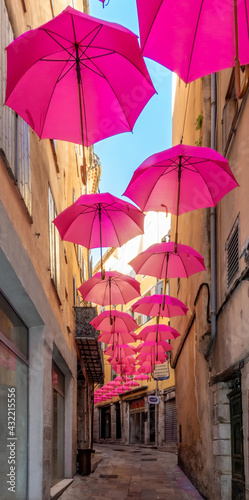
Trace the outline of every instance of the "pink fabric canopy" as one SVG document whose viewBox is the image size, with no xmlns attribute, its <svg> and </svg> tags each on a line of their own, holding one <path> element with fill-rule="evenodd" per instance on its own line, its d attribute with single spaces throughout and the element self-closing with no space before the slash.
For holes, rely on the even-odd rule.
<svg viewBox="0 0 249 500">
<path fill-rule="evenodd" d="M 68 6 L 63 12 L 45 24 L 34 30 L 29 30 L 11 43 L 7 48 L 7 79 L 6 104 L 16 111 L 35 131 L 40 138 L 60 139 L 82 145 L 82 136 L 81 129 L 83 125 L 83 145 L 88 146 L 115 134 L 132 130 L 137 119 L 142 110 L 155 91 L 140 51 L 136 35 L 127 29 L 119 25 L 93 18 Z"/>
<path fill-rule="evenodd" d="M 183 315 L 187 313 L 188 309 L 179 299 L 166 295 L 156 294 L 155 295 L 143 297 L 133 304 L 132 307 L 133 311 L 144 314 L 148 316 L 156 316 L 167 317 L 169 318 L 174 316 Z M 163 303 L 165 299 L 165 306 L 163 310 Z"/>
<path fill-rule="evenodd" d="M 234 1 L 202 0 L 176 0 L 172 1 L 162 0 L 137 0 L 141 44 L 143 55 L 153 59 L 175 72 L 186 82 L 191 81 L 211 73 L 234 66 L 236 53 L 235 47 Z M 242 65 L 249 63 L 249 53 L 248 22 L 249 0 L 237 1 L 238 17 L 238 33 L 239 57 Z"/>
<path fill-rule="evenodd" d="M 111 310 L 111 314 L 113 322 L 110 325 L 109 311 L 105 311 L 100 314 L 89 323 L 97 330 L 101 330 L 107 332 L 119 332 L 121 333 L 128 332 L 128 333 L 137 328 L 137 324 L 130 314 L 116 310 Z"/>
<path fill-rule="evenodd" d="M 79 197 L 74 203 L 59 214 L 53 222 L 56 226 L 63 240 L 70 241 L 88 248 L 109 247 L 119 247 L 135 236 L 143 234 L 144 214 L 133 205 L 122 200 L 108 193 L 100 193 L 96 194 L 86 194 Z"/>
<path fill-rule="evenodd" d="M 124 194 L 126 196 L 132 200 L 144 211 L 165 211 L 173 214 L 177 214 L 177 207 L 179 204 L 179 214 L 201 208 L 214 206 L 232 189 L 238 186 L 227 161 L 224 157 L 217 152 L 209 148 L 190 146 L 180 144 L 171 148 L 153 155 L 146 159 L 136 170 Z M 179 174 L 180 176 L 180 194 L 178 197 L 178 188 Z"/>
<path fill-rule="evenodd" d="M 120 304 L 124 304 L 140 296 L 140 283 L 135 279 L 128 275 L 123 274 L 116 271 L 105 271 L 105 279 L 102 279 L 101 272 L 99 272 L 80 286 L 78 290 L 79 290 L 84 300 L 87 301 L 102 305 Z"/>
<path fill-rule="evenodd" d="M 137 341 L 137 337 L 133 332 L 117 333 L 111 333 L 103 332 L 98 336 L 98 341 L 101 342 L 108 344 L 116 345 L 117 344 L 126 344 L 133 343 Z"/>
<path fill-rule="evenodd" d="M 173 327 L 166 325 L 160 324 L 158 325 L 152 325 L 144 327 L 137 336 L 138 340 L 151 341 L 156 341 L 156 340 L 160 341 L 169 339 L 173 339 L 177 338 L 180 334 Z"/>
<path fill-rule="evenodd" d="M 199 253 L 189 246 L 177 243 L 177 252 L 175 252 L 175 242 L 165 242 L 152 245 L 143 252 L 139 254 L 133 259 L 129 263 L 136 273 L 145 275 L 154 276 L 160 279 L 178 277 L 188 277 L 198 272 L 205 270 L 204 259 Z"/>
</svg>

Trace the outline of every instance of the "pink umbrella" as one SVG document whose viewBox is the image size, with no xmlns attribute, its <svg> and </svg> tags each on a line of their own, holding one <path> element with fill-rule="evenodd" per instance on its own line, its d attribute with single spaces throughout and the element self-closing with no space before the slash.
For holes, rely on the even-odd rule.
<svg viewBox="0 0 249 500">
<path fill-rule="evenodd" d="M 68 6 L 63 12 L 45 24 L 36 29 L 28 31 L 16 39 L 7 48 L 7 60 L 8 68 L 7 77 L 6 104 L 16 111 L 35 131 L 40 138 L 54 138 L 88 146 L 105 138 L 121 132 L 131 131 L 140 113 L 155 91 L 140 51 L 136 35 L 119 25 L 93 18 Z M 86 164 L 84 160 L 84 179 L 86 183 Z"/>
<path fill-rule="evenodd" d="M 140 274 L 152 276 L 163 279 L 179 277 L 188 277 L 198 272 L 205 270 L 204 259 L 196 250 L 186 245 L 178 244 L 177 248 L 177 252 L 175 252 L 175 246 L 174 242 L 164 242 L 152 245 L 129 262 L 129 264 L 135 270 L 136 274 Z"/>
<path fill-rule="evenodd" d="M 155 350 L 157 350 L 157 352 L 163 353 L 163 354 L 168 351 L 172 350 L 172 346 L 166 341 L 145 341 L 138 346 L 137 350 L 138 351 L 136 352 L 149 354 L 150 353 L 154 354 Z"/>
<path fill-rule="evenodd" d="M 141 44 L 143 55 L 152 58 L 178 74 L 186 83 L 206 75 L 236 65 L 236 70 L 240 68 L 240 63 L 244 65 L 249 63 L 248 20 L 248 0 L 242 1 L 235 0 L 226 2 L 195 0 L 188 1 L 182 0 L 177 0 L 170 2 L 163 0 L 137 0 Z"/>
<path fill-rule="evenodd" d="M 114 380 L 109 382 L 108 385 L 108 386 L 119 387 L 121 383 L 122 382 L 118 381 L 116 379 Z"/>
<path fill-rule="evenodd" d="M 124 387 L 128 386 L 131 387 L 139 387 L 140 385 L 140 384 L 133 380 L 131 380 L 131 381 L 124 384 Z"/>
<path fill-rule="evenodd" d="M 137 341 L 137 336 L 131 332 L 117 333 L 111 333 L 103 332 L 98 336 L 98 341 L 101 342 L 108 344 L 112 344 L 113 345 L 117 343 L 118 344 L 126 344 L 133 343 Z"/>
<path fill-rule="evenodd" d="M 141 374 L 143 373 L 135 375 L 134 380 L 138 380 L 142 381 L 144 380 L 148 381 L 149 379 L 149 377 L 145 374 Z"/>
<path fill-rule="evenodd" d="M 116 310 L 112 310 L 111 315 L 114 323 L 110 326 L 109 311 L 105 311 L 103 312 L 93 319 L 90 323 L 96 330 L 101 330 L 107 332 L 116 332 L 123 333 L 128 332 L 128 333 L 137 328 L 137 324 L 130 314 Z"/>
<path fill-rule="evenodd" d="M 133 311 L 144 314 L 148 316 L 168 317 L 169 318 L 174 316 L 183 315 L 187 314 L 188 308 L 178 299 L 167 295 L 155 294 L 155 295 L 143 297 L 136 302 L 132 306 Z M 163 306 L 165 301 L 165 306 Z"/>
<path fill-rule="evenodd" d="M 114 358 L 116 358 L 117 361 L 122 359 L 135 354 L 135 349 L 131 347 L 126 344 L 122 345 L 119 345 L 114 348 L 114 350 L 111 346 L 107 347 L 104 351 L 104 354 L 111 356 Z"/>
<path fill-rule="evenodd" d="M 140 296 L 140 283 L 135 279 L 128 275 L 125 275 L 116 271 L 106 271 L 104 281 L 101 277 L 101 273 L 99 272 L 80 286 L 78 290 L 79 290 L 84 300 L 87 301 L 102 305 L 120 304 L 124 304 Z"/>
<path fill-rule="evenodd" d="M 93 302 L 101 305 L 124 304 L 140 296 L 140 283 L 129 275 L 125 275 L 116 271 L 109 271 L 105 273 L 104 280 L 101 272 L 99 272 L 90 279 L 83 283 L 78 289 L 85 301 Z"/>
<path fill-rule="evenodd" d="M 122 358 L 117 362 L 117 361 L 116 357 L 112 356 L 111 356 L 106 360 L 112 365 L 113 365 L 114 370 L 118 373 L 116 369 L 118 367 L 124 367 L 125 365 L 130 366 L 135 364 L 135 359 L 131 356 L 124 357 Z"/>
<path fill-rule="evenodd" d="M 169 149 L 151 156 L 144 161 L 136 170 L 124 194 L 131 199 L 144 211 L 165 211 L 177 215 L 175 243 L 175 251 L 177 246 L 178 234 L 178 215 L 196 209 L 215 206 L 229 191 L 238 186 L 227 161 L 224 157 L 212 149 L 201 147 L 180 144 Z"/>
<path fill-rule="evenodd" d="M 173 339 L 177 338 L 180 334 L 172 327 L 167 325 L 159 324 L 160 325 L 156 324 L 157 325 L 152 325 L 144 327 L 137 336 L 138 340 L 151 341 L 160 341 L 169 339 Z"/>
<path fill-rule="evenodd" d="M 63 240 L 69 241 L 83 246 L 89 249 L 100 247 L 101 255 L 101 270 L 102 268 L 102 247 L 119 247 L 135 236 L 143 234 L 144 214 L 134 206 L 108 193 L 100 193 L 96 194 L 86 194 L 79 197 L 74 203 L 59 214 L 53 222 L 56 226 Z"/>
</svg>

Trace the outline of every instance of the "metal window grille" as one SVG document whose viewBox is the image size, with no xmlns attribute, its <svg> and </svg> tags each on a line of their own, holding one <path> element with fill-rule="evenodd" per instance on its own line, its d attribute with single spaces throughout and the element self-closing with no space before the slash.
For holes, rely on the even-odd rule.
<svg viewBox="0 0 249 500">
<path fill-rule="evenodd" d="M 227 283 L 228 287 L 230 286 L 233 281 L 239 270 L 239 219 L 237 219 L 226 243 L 227 257 Z"/>
<path fill-rule="evenodd" d="M 48 208 L 49 222 L 48 220 L 49 226 L 49 236 L 50 270 L 51 278 L 53 281 L 58 292 L 60 284 L 60 271 L 59 248 L 59 244 L 60 240 L 59 233 L 55 225 L 52 223 L 57 215 L 54 201 L 50 186 L 49 185 L 48 200 Z"/>
<path fill-rule="evenodd" d="M 30 157 L 30 144 L 29 127 L 27 123 L 12 110 L 6 106 L 1 106 L 0 111 L 0 148 L 3 152 L 17 184 L 28 211 L 31 215 L 31 180 Z M 2 104 L 4 100 L 6 89 L 7 67 L 7 63 L 5 47 L 13 41 L 14 37 L 4 0 L 0 0 L 0 13 L 1 25 L 0 48 L 2 56 L 0 67 L 0 92 Z"/>
</svg>

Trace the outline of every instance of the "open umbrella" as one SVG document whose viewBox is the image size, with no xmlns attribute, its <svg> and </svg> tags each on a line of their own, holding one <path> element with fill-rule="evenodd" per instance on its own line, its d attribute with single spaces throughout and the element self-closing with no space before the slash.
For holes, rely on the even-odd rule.
<svg viewBox="0 0 249 500">
<path fill-rule="evenodd" d="M 103 280 L 100 271 L 90 279 L 83 283 L 78 289 L 85 301 L 93 302 L 100 305 L 124 304 L 140 296 L 140 283 L 135 279 L 128 275 L 125 275 L 116 271 L 107 271 Z"/>
<path fill-rule="evenodd" d="M 102 261 L 102 247 L 119 247 L 135 236 L 143 234 L 144 214 L 134 206 L 108 193 L 99 193 L 97 194 L 86 194 L 79 197 L 74 203 L 59 214 L 53 221 L 57 228 L 62 239 L 68 241 L 81 245 L 89 249 L 100 247 L 101 263 L 101 271 L 103 270 Z M 105 275 L 102 271 L 102 279 Z"/>
<path fill-rule="evenodd" d="M 116 359 L 117 362 L 123 358 L 126 358 L 127 356 L 131 356 L 135 354 L 135 349 L 125 344 L 123 345 L 116 345 L 113 350 L 112 346 L 108 346 L 104 351 L 104 354 L 111 356 Z"/>
<path fill-rule="evenodd" d="M 111 333 L 103 332 L 98 336 L 98 341 L 101 342 L 108 344 L 112 344 L 113 346 L 116 344 L 126 344 L 133 343 L 137 341 L 137 336 L 131 332 L 119 333 L 115 333 L 117 332 Z"/>
<path fill-rule="evenodd" d="M 141 374 L 143 373 L 135 375 L 134 379 L 135 381 L 137 380 L 141 381 L 145 380 L 148 381 L 149 379 L 149 377 L 145 374 Z"/>
<path fill-rule="evenodd" d="M 109 311 L 105 311 L 101 313 L 96 317 L 89 323 L 97 330 L 101 330 L 105 332 L 120 332 L 118 333 L 130 332 L 137 328 L 137 324 L 135 320 L 127 313 L 115 310 L 111 311 L 112 320 L 112 324 L 110 324 L 109 315 Z"/>
<path fill-rule="evenodd" d="M 242 96 L 245 90 L 241 94 L 239 79 L 240 64 L 245 65 L 249 64 L 249 51 L 248 22 L 249 4 L 248 0 L 219 1 L 215 0 L 175 0 L 171 2 L 164 0 L 137 0 L 141 45 L 143 55 L 152 58 L 178 74 L 186 83 L 207 75 L 235 65 L 237 77 L 237 97 Z M 246 71 L 248 77 L 248 65 Z"/>
<path fill-rule="evenodd" d="M 140 344 L 136 350 L 140 353 L 150 354 L 150 353 L 154 354 L 156 350 L 159 354 L 159 352 L 164 354 L 166 352 L 172 350 L 172 346 L 166 341 L 145 341 Z"/>
<path fill-rule="evenodd" d="M 143 297 L 133 304 L 132 307 L 133 311 L 149 316 L 166 317 L 170 318 L 171 317 L 181 315 L 185 315 L 189 309 L 178 299 L 167 295 L 165 296 L 161 294 L 154 294 L 156 295 L 147 296 Z"/>
<path fill-rule="evenodd" d="M 13 41 L 7 48 L 7 75 L 6 104 L 16 111 L 35 131 L 40 138 L 60 139 L 78 144 L 82 143 L 83 148 L 105 138 L 121 132 L 131 131 L 142 109 L 155 91 L 141 54 L 136 35 L 124 27 L 97 19 L 67 6 L 63 12 L 45 24 L 36 29 L 28 31 Z M 84 157 L 84 181 L 86 184 L 86 162 Z"/>
<path fill-rule="evenodd" d="M 177 252 L 175 252 L 175 246 L 174 242 L 163 242 L 154 244 L 139 254 L 128 263 L 135 270 L 136 274 L 140 274 L 152 276 L 162 279 L 181 277 L 188 277 L 198 272 L 205 270 L 204 259 L 198 252 L 189 246 L 178 243 Z"/>
<path fill-rule="evenodd" d="M 150 325 L 145 327 L 141 330 L 137 336 L 138 341 L 139 340 L 148 341 L 160 341 L 177 338 L 180 334 L 173 327 L 166 325 L 161 324 L 157 324 L 155 325 Z"/>
<path fill-rule="evenodd" d="M 153 155 L 146 159 L 136 170 L 124 194 L 126 196 L 132 200 L 144 211 L 164 211 L 177 215 L 175 241 L 175 251 L 177 250 L 178 234 L 178 216 L 183 213 L 202 208 L 215 206 L 229 191 L 238 186 L 227 161 L 224 157 L 212 149 L 207 148 L 180 144 L 169 149 Z"/>
<path fill-rule="evenodd" d="M 164 296 L 166 293 L 166 286 L 168 278 L 183 277 L 188 277 L 198 272 L 205 270 L 204 259 L 197 251 L 190 247 L 179 243 L 176 250 L 174 242 L 163 242 L 152 245 L 143 252 L 136 256 L 129 264 L 135 270 L 136 274 L 140 274 L 152 276 L 165 280 L 164 287 Z"/>
</svg>

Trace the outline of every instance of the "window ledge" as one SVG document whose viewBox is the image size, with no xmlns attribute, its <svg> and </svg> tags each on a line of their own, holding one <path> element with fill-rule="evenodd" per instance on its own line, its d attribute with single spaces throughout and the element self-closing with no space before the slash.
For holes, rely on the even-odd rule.
<svg viewBox="0 0 249 500">
<path fill-rule="evenodd" d="M 50 500 L 57 500 L 59 497 L 73 481 L 73 478 L 69 479 L 64 479 L 59 482 L 50 489 Z"/>
</svg>

